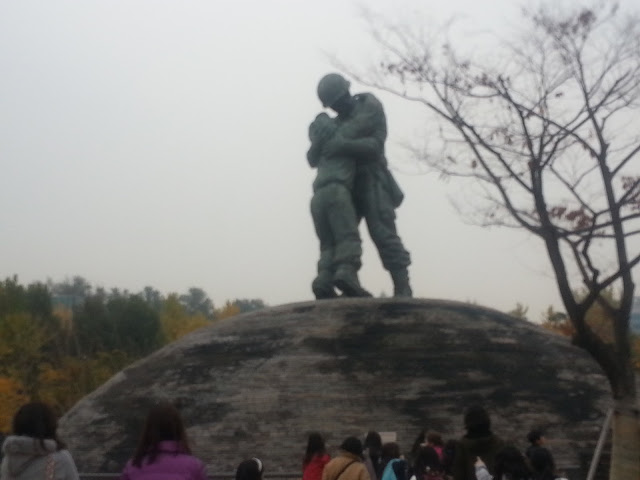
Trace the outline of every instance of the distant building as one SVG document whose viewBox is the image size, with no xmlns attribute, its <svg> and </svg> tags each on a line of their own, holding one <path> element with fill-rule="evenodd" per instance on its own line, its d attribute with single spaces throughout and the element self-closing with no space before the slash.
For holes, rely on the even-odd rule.
<svg viewBox="0 0 640 480">
<path fill-rule="evenodd" d="M 635 297 L 634 300 L 630 320 L 630 329 L 632 333 L 636 334 L 640 334 L 640 297 Z"/>
</svg>

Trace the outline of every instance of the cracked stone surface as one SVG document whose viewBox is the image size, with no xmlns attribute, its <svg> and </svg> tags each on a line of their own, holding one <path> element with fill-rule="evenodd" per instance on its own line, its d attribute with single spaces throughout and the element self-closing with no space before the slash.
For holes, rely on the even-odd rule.
<svg viewBox="0 0 640 480">
<path fill-rule="evenodd" d="M 464 303 L 417 299 L 340 299 L 284 305 L 233 317 L 198 330 L 126 368 L 74 406 L 60 421 L 60 435 L 68 443 L 81 472 L 119 472 L 133 450 L 148 407 L 159 400 L 169 400 L 179 405 L 195 455 L 206 461 L 210 474 L 232 472 L 244 457 L 260 456 L 269 472 L 298 472 L 308 432 L 316 430 L 324 434 L 332 451 L 346 435 L 362 435 L 370 429 L 396 433 L 402 450 L 406 453 L 421 428 L 433 429 L 452 439 L 463 434 L 462 415 L 468 404 L 482 402 L 492 414 L 493 431 L 525 449 L 527 431 L 535 426 L 545 427 L 557 464 L 573 469 L 584 464 L 595 445 L 610 399 L 607 381 L 594 361 L 564 338 L 494 310 Z"/>
</svg>

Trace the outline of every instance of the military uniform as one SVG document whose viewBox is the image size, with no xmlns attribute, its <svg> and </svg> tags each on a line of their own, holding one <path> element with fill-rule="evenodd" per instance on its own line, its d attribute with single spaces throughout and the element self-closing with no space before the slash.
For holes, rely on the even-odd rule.
<svg viewBox="0 0 640 480">
<path fill-rule="evenodd" d="M 354 105 L 348 114 L 337 117 L 338 129 L 332 140 L 335 151 L 345 155 L 350 155 L 357 159 L 357 166 L 353 194 L 356 211 L 359 216 L 365 218 L 370 235 L 377 248 L 384 268 L 390 272 L 394 282 L 395 294 L 401 296 L 411 296 L 407 268 L 411 262 L 409 253 L 404 247 L 396 229 L 395 220 L 395 210 L 403 200 L 403 194 L 388 169 L 384 146 L 387 135 L 386 117 L 382 105 L 373 94 L 365 93 L 353 96 Z M 345 149 L 341 148 L 340 142 L 343 142 Z"/>
<path fill-rule="evenodd" d="M 314 194 L 310 205 L 316 233 L 320 242 L 320 258 L 318 262 L 318 275 L 311 286 L 317 299 L 335 297 L 334 285 L 341 289 L 346 296 L 369 296 L 367 292 L 360 287 L 357 274 L 361 266 L 362 247 L 358 227 L 358 218 L 353 204 L 352 193 L 356 172 L 356 160 L 347 156 L 336 155 L 332 156 L 322 155 L 323 141 L 337 129 L 334 120 L 323 113 L 318 115 L 309 128 L 309 137 L 312 143 L 307 155 L 310 166 L 317 168 L 317 175 L 313 185 Z"/>
</svg>

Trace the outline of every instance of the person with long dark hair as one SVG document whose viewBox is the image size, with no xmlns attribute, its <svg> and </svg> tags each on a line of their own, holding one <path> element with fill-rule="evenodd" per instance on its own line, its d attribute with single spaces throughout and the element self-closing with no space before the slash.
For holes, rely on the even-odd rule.
<svg viewBox="0 0 640 480">
<path fill-rule="evenodd" d="M 380 480 L 382 475 L 383 468 L 382 461 L 382 442 L 380 434 L 375 431 L 369 431 L 365 437 L 364 446 L 364 462 L 371 480 Z"/>
<path fill-rule="evenodd" d="M 426 444 L 427 429 L 422 429 L 414 440 L 411 449 L 409 453 L 409 460 L 411 463 L 413 465 L 420 449 L 422 447 Z"/>
<path fill-rule="evenodd" d="M 170 476 L 171 475 L 190 480 L 207 480 L 204 463 L 192 455 L 188 442 L 185 429 L 179 413 L 176 408 L 169 404 L 164 403 L 155 406 L 150 409 L 137 446 L 132 458 L 126 465 L 119 480 L 149 480 L 158 475 Z"/>
<path fill-rule="evenodd" d="M 12 434 L 5 439 L 2 449 L 4 454 L 0 471 L 0 479 L 5 480 L 70 480 L 79 480 L 77 469 L 71 455 L 57 435 L 57 418 L 51 407 L 41 402 L 32 402 L 21 407 L 12 419 Z"/>
<path fill-rule="evenodd" d="M 306 451 L 303 460 L 303 480 L 321 480 L 324 467 L 330 460 L 330 458 L 326 451 L 325 441 L 320 433 L 316 432 L 312 432 L 308 437 Z"/>
</svg>

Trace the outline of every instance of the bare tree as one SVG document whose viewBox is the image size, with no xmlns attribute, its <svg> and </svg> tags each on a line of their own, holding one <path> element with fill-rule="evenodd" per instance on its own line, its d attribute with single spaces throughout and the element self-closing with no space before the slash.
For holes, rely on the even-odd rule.
<svg viewBox="0 0 640 480">
<path fill-rule="evenodd" d="M 602 367 L 611 385 L 615 406 L 611 479 L 640 478 L 640 433 L 634 371 L 632 366 L 629 323 L 634 293 L 632 269 L 640 263 L 640 117 L 638 113 L 640 86 L 640 26 L 637 15 L 619 11 L 617 5 L 601 3 L 590 8 L 576 7 L 570 12 L 547 7 L 523 13 L 528 26 L 522 39 L 502 43 L 487 62 L 465 57 L 449 43 L 433 41 L 416 32 L 418 28 L 397 28 L 390 24 L 370 22 L 382 61 L 364 75 L 348 72 L 362 82 L 422 104 L 439 119 L 441 147 L 438 155 L 429 154 L 425 160 L 442 174 L 479 185 L 483 201 L 476 199 L 478 224 L 524 228 L 544 242 L 564 306 L 575 329 L 574 343 L 587 350 Z M 590 328 L 585 315 L 596 302 L 605 308 L 612 323 L 614 342 L 606 342 Z M 620 293 L 615 303 L 603 293 L 612 286 Z"/>
</svg>

